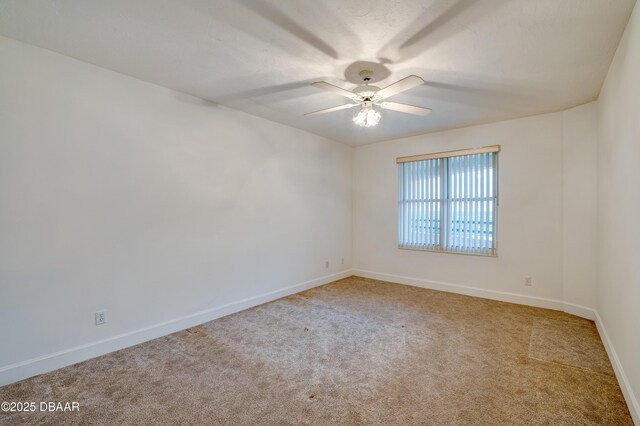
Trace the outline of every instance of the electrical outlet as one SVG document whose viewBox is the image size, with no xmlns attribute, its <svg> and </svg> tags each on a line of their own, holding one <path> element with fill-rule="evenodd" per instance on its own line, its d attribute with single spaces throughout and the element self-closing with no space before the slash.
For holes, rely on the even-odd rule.
<svg viewBox="0 0 640 426">
<path fill-rule="evenodd" d="M 525 286 L 532 286 L 532 277 L 525 277 L 525 278 L 524 282 Z"/>
<path fill-rule="evenodd" d="M 341 264 L 344 265 L 345 261 L 343 257 L 341 260 Z"/>
<path fill-rule="evenodd" d="M 96 311 L 95 314 L 95 325 L 101 325 L 107 323 L 107 312 L 106 310 L 102 310 L 100 311 Z"/>
<path fill-rule="evenodd" d="M 327 261 L 329 260 L 325 261 L 325 268 L 329 268 L 329 261 Z"/>
</svg>

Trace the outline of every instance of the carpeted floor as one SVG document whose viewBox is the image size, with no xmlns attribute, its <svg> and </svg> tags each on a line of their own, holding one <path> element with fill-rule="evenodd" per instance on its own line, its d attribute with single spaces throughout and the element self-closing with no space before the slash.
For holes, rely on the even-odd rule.
<svg viewBox="0 0 640 426">
<path fill-rule="evenodd" d="M 351 277 L 108 355 L 0 388 L 0 401 L 79 401 L 80 413 L 0 413 L 0 423 L 147 424 L 361 424 L 436 425 L 461 424 L 561 424 L 624 425 L 633 423 L 593 322 L 559 312 Z"/>
</svg>

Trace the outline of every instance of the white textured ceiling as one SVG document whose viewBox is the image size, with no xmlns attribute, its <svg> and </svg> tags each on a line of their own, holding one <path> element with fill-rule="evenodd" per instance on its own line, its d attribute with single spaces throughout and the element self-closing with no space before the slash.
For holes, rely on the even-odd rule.
<svg viewBox="0 0 640 426">
<path fill-rule="evenodd" d="M 635 0 L 314 0 L 0 0 L 0 34 L 154 83 L 343 142 L 356 145 L 444 129 L 564 109 L 596 98 Z M 376 128 L 361 129 L 352 124 L 353 109 L 304 118 L 303 113 L 346 103 L 346 99 L 311 87 L 308 83 L 322 79 L 351 90 L 358 61 L 374 61 L 379 77 L 391 73 L 376 85 L 383 86 L 413 73 L 425 78 L 426 84 L 390 99 L 434 109 L 426 118 L 382 110 L 382 120 Z"/>
</svg>

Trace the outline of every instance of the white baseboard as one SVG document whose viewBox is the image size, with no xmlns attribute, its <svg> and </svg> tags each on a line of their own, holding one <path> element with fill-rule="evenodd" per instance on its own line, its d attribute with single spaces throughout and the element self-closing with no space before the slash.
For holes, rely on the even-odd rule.
<svg viewBox="0 0 640 426">
<path fill-rule="evenodd" d="M 584 318 L 595 321 L 597 313 L 596 313 L 595 309 L 589 308 L 579 305 L 567 302 L 564 302 L 564 312 Z"/>
<path fill-rule="evenodd" d="M 352 269 L 352 273 L 357 276 L 443 291 L 490 299 L 562 311 L 594 321 L 611 362 L 633 420 L 636 425 L 640 425 L 640 405 L 631 387 L 623 368 L 605 328 L 601 318 L 596 310 L 579 305 L 563 301 L 485 289 L 416 278 L 356 269 Z"/>
<path fill-rule="evenodd" d="M 352 269 L 353 275 L 369 278 L 436 290 L 507 302 L 562 311 L 588 319 L 595 320 L 595 313 L 593 309 L 579 305 L 564 302 L 559 300 L 486 289 L 475 287 L 424 279 L 357 269 Z"/>
<path fill-rule="evenodd" d="M 597 311 L 595 313 L 596 317 L 595 322 L 602 341 L 606 350 L 613 367 L 617 379 L 625 399 L 634 423 L 640 426 L 640 404 L 638 399 L 635 395 L 623 368 L 619 358 L 610 339 L 603 322 Z"/>
<path fill-rule="evenodd" d="M 48 372 L 134 345 L 182 330 L 271 301 L 293 294 L 351 276 L 351 269 L 341 272 L 321 277 L 281 289 L 221 306 L 215 307 L 115 336 L 12 364 L 0 368 L 0 386 L 12 383 L 30 377 Z"/>
</svg>

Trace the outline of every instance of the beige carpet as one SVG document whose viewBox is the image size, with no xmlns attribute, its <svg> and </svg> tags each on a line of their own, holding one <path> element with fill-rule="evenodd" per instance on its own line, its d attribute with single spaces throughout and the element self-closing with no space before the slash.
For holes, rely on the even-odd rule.
<svg viewBox="0 0 640 426">
<path fill-rule="evenodd" d="M 460 424 L 561 424 L 624 425 L 633 423 L 593 323 L 563 313 L 352 277 L 102 357 L 0 388 L 0 401 L 79 401 L 80 413 L 34 413 L 12 414 L 0 413 L 0 423 L 139 424 L 346 424 L 430 424 L 437 425 Z"/>
</svg>

